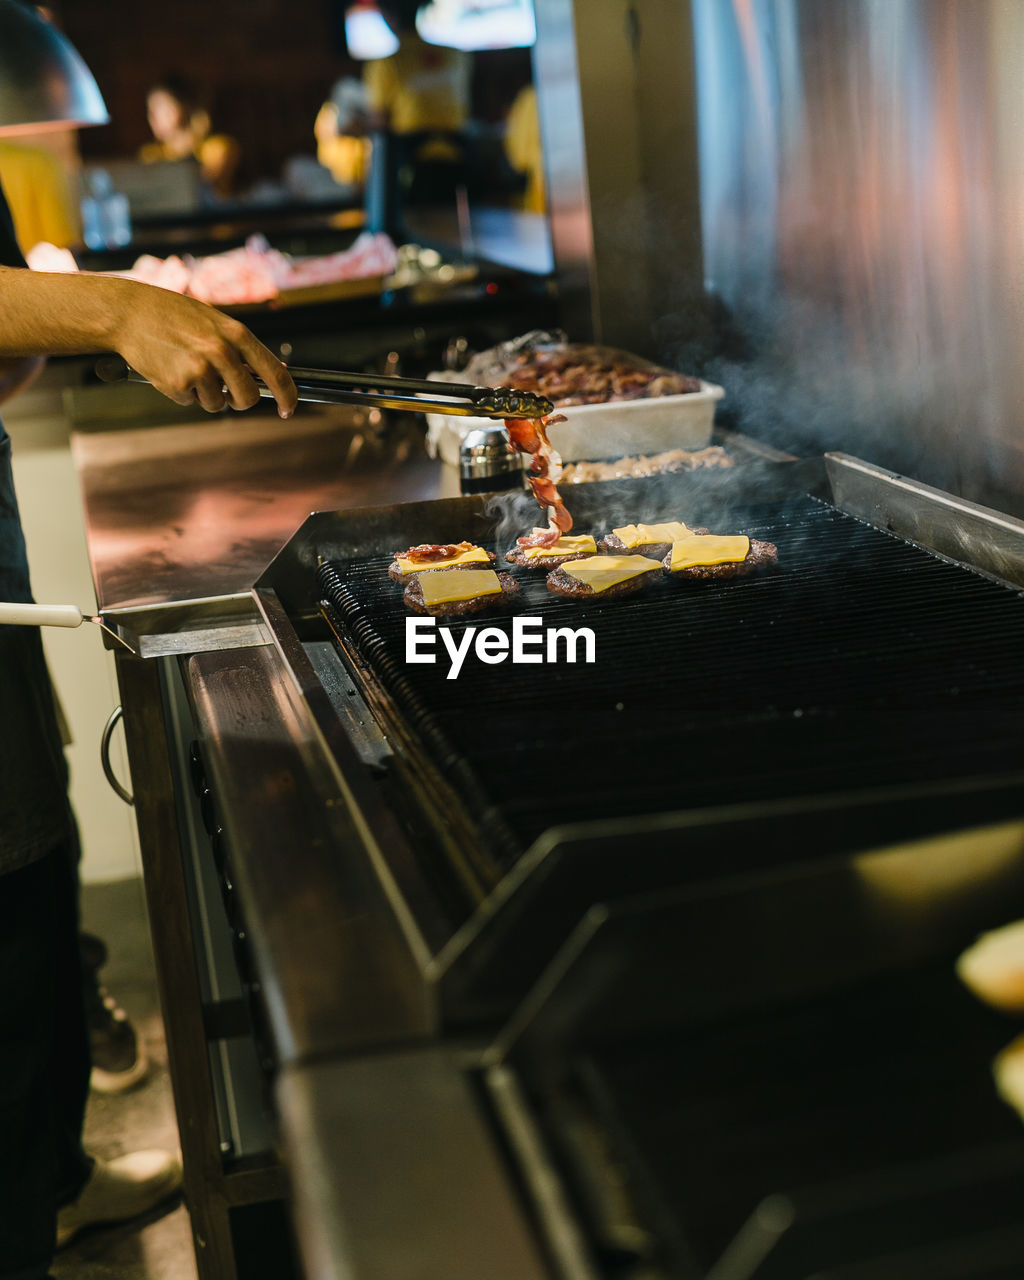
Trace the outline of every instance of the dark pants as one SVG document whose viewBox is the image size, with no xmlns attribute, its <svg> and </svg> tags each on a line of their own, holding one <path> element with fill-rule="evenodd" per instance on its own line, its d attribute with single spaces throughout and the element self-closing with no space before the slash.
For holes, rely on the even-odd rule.
<svg viewBox="0 0 1024 1280">
<path fill-rule="evenodd" d="M 89 1044 L 82 1000 L 74 853 L 62 845 L 47 856 L 22 869 L 0 877 L 0 1277 L 4 1280 L 32 1280 L 46 1276 L 53 1251 L 56 1208 L 75 1199 L 89 1174 L 91 1162 L 81 1148 L 81 1134 L 89 1083 Z"/>
</svg>

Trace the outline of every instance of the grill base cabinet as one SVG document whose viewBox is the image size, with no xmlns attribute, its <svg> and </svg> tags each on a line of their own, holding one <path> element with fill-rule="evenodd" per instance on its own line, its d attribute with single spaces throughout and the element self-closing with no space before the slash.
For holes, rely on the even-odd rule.
<svg viewBox="0 0 1024 1280">
<path fill-rule="evenodd" d="M 184 1193 L 190 1216 L 200 1280 L 256 1280 L 271 1263 L 276 1277 L 300 1276 L 285 1205 L 286 1179 L 276 1155 L 272 1124 L 265 1101 L 266 1080 L 234 947 L 236 932 L 229 921 L 214 858 L 216 830 L 207 788 L 196 768 L 195 740 L 176 658 L 119 659 L 118 672 L 144 870 L 144 879 L 185 1176 Z"/>
<path fill-rule="evenodd" d="M 401 646 L 405 612 L 383 570 L 395 546 L 481 535 L 487 500 L 472 498 L 313 515 L 235 609 L 231 630 L 158 637 L 169 657 L 118 659 L 189 1194 L 202 1277 L 232 1276 L 231 1217 L 284 1196 L 280 1149 L 304 1272 L 317 1280 L 601 1278 L 706 1280 L 877 1280 L 1021 1275 L 1024 1264 L 1024 1134 L 993 1088 L 989 1063 L 1018 1027 L 977 1003 L 955 979 L 954 960 L 979 932 L 1024 915 L 1024 525 L 839 455 L 819 465 L 763 466 L 712 479 L 583 486 L 568 497 L 580 529 L 603 526 L 615 501 L 646 521 L 689 515 L 724 533 L 740 527 L 779 543 L 778 574 L 698 587 L 664 582 L 647 597 L 575 609 L 527 583 L 522 612 L 596 630 L 595 666 L 471 669 L 449 682 L 443 669 L 405 666 Z"/>
</svg>

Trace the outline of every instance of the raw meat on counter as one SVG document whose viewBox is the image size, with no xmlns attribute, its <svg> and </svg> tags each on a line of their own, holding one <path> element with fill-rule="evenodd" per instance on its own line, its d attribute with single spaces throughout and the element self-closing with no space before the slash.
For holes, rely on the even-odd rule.
<svg viewBox="0 0 1024 1280">
<path fill-rule="evenodd" d="M 124 274 L 136 280 L 182 294 L 187 293 L 193 269 L 180 257 L 176 255 L 163 259 L 150 255 L 144 255 L 137 259 L 130 272 Z"/>
<path fill-rule="evenodd" d="M 263 235 L 252 235 L 243 247 L 199 259 L 174 255 L 165 259 L 143 254 L 127 272 L 113 273 L 197 298 L 214 305 L 226 306 L 267 302 L 290 290 L 390 274 L 397 268 L 398 251 L 387 234 L 363 232 L 348 250 L 313 258 L 295 259 L 271 247 Z M 35 270 L 67 272 L 78 270 L 72 254 L 44 244 L 34 247 L 28 263 Z"/>
</svg>

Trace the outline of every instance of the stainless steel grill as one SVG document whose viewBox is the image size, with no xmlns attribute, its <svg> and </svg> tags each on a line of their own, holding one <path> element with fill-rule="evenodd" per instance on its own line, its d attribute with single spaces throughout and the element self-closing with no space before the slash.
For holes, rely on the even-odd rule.
<svg viewBox="0 0 1024 1280">
<path fill-rule="evenodd" d="M 365 694 L 373 681 L 375 703 L 386 697 L 425 757 L 451 784 L 500 874 L 544 831 L 559 825 L 747 802 L 1024 775 L 1024 601 L 1020 594 L 865 524 L 809 496 L 771 505 L 665 512 L 779 544 L 780 569 L 764 576 L 689 585 L 666 581 L 629 600 L 581 605 L 551 597 L 542 575 L 524 576 L 520 612 L 559 626 L 590 626 L 596 634 L 597 663 L 491 667 L 469 659 L 456 680 L 447 680 L 448 662 L 419 667 L 405 663 L 405 609 L 382 556 L 325 562 L 319 576 L 342 651 L 357 651 Z M 511 619 L 498 613 L 470 620 L 510 631 Z M 577 529 L 601 536 L 608 526 L 578 522 Z"/>
<path fill-rule="evenodd" d="M 195 660 L 200 702 L 225 680 L 242 700 L 277 667 L 288 676 L 280 700 L 301 700 L 339 782 L 336 797 L 317 755 L 324 804 L 307 794 L 293 812 L 317 837 L 296 845 L 297 870 L 317 868 L 324 889 L 263 886 L 256 862 L 238 878 L 262 979 L 301 998 L 270 1003 L 271 1029 L 287 1066 L 279 1089 L 296 1161 L 336 1170 L 350 1227 L 359 1219 L 351 1152 L 377 1149 L 380 1125 L 330 1127 L 360 1029 L 329 1009 L 373 1008 L 375 1041 L 460 1045 L 459 1084 L 487 1113 L 528 1192 L 557 1276 L 788 1280 L 835 1264 L 844 1280 L 893 1280 L 875 1261 L 893 1252 L 919 1280 L 947 1232 L 976 1249 L 999 1234 L 988 1277 L 1014 1274 L 1024 1142 L 989 1084 L 990 1055 L 1013 1034 L 957 986 L 952 961 L 977 933 L 1024 912 L 1024 525 L 840 456 L 821 464 L 775 464 L 705 477 L 578 487 L 566 495 L 578 529 L 603 532 L 628 500 L 633 520 L 681 519 L 776 542 L 781 565 L 765 576 L 692 585 L 665 580 L 638 597 L 583 606 L 548 595 L 542 578 L 526 578 L 518 613 L 595 630 L 595 665 L 487 666 L 468 659 L 459 677 L 405 661 L 405 606 L 386 569 L 394 550 L 467 537 L 502 552 L 486 497 L 312 515 L 254 588 L 272 646 L 247 660 Z M 310 977 L 311 944 L 281 945 L 280 896 L 304 920 L 312 892 L 339 903 L 337 985 Z M 213 742 L 215 774 L 241 796 L 252 773 L 233 759 L 236 712 Z M 253 833 L 244 806 L 224 821 L 227 864 Z M 895 892 L 870 880 L 878 865 L 902 867 L 906 881 Z M 976 828 L 1007 827 L 998 858 L 986 853 Z M 266 725 L 257 707 L 249 714 L 255 759 L 265 751 Z M 339 844 L 327 834 L 354 805 L 361 817 Z M 305 1221 L 327 1220 L 340 1205 L 313 1197 Z M 451 626 L 512 624 L 497 610 Z M 786 1214 L 770 1222 L 758 1208 L 765 1196 Z"/>
</svg>

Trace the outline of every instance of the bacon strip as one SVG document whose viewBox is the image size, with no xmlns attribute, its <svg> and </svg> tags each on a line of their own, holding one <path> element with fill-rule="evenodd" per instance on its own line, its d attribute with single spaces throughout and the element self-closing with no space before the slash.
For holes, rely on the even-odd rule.
<svg viewBox="0 0 1024 1280">
<path fill-rule="evenodd" d="M 410 548 L 406 552 L 396 553 L 396 558 L 409 560 L 415 563 L 438 563 L 458 556 L 473 549 L 474 544 L 464 541 L 457 544 L 423 544 Z"/>
<path fill-rule="evenodd" d="M 549 523 L 547 530 L 535 530 L 533 534 L 517 539 L 518 546 L 550 546 L 573 527 L 572 517 L 565 507 L 556 486 L 561 476 L 562 466 L 561 458 L 551 445 L 547 435 L 547 426 L 567 420 L 563 415 L 550 415 L 537 419 L 505 419 L 510 440 L 516 450 L 531 456 L 528 479 L 535 498 L 548 515 Z"/>
</svg>

